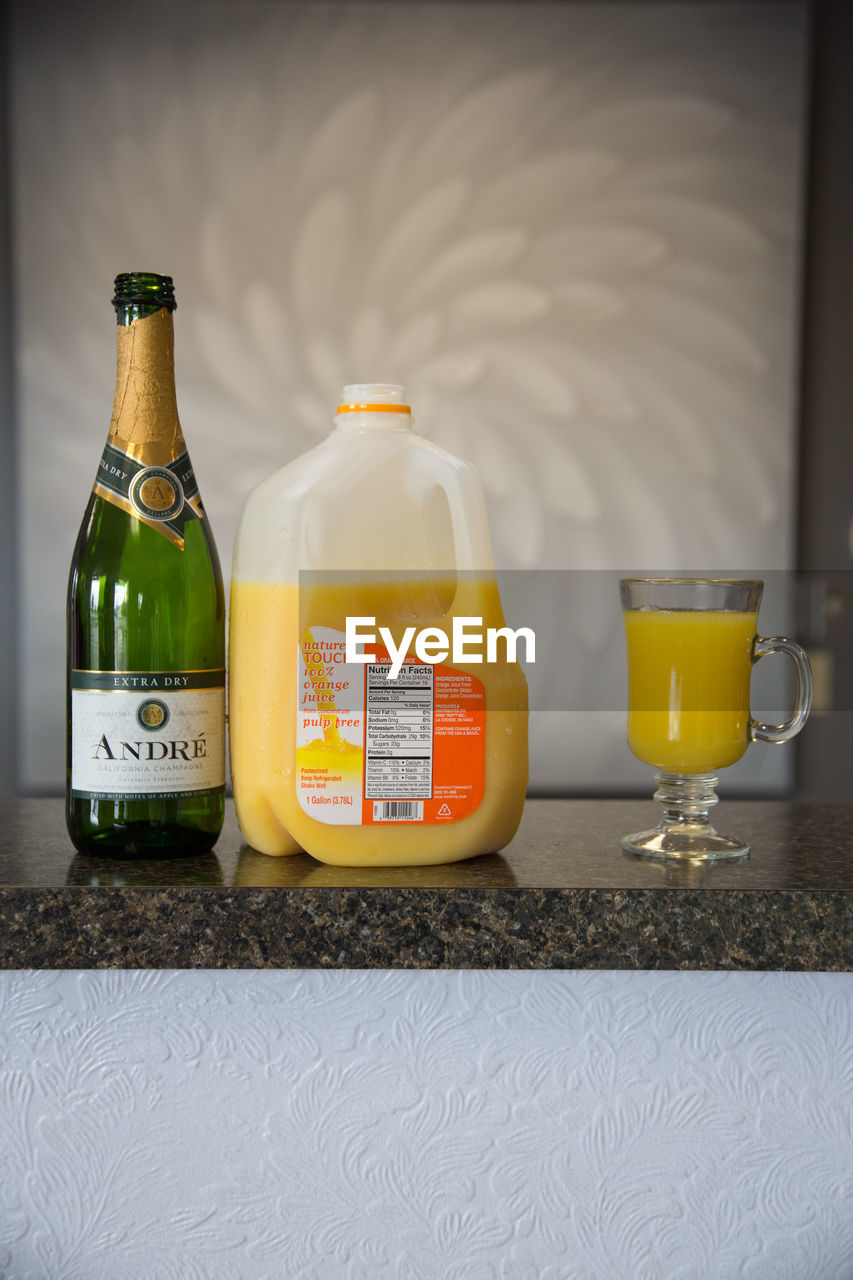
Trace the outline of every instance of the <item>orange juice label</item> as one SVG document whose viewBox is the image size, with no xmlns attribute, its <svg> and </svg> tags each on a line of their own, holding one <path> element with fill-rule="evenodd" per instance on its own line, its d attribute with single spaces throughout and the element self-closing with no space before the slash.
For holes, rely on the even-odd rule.
<svg viewBox="0 0 853 1280">
<path fill-rule="evenodd" d="M 335 825 L 366 825 L 394 822 L 437 824 L 456 822 L 474 812 L 482 802 L 485 772 L 485 692 L 483 684 L 467 672 L 446 666 L 423 663 L 408 654 L 396 679 L 390 679 L 391 657 L 381 646 L 375 649 L 375 662 L 347 664 L 345 633 L 318 625 L 304 629 L 299 647 L 296 740 L 296 793 L 301 808 L 316 820 Z"/>
</svg>

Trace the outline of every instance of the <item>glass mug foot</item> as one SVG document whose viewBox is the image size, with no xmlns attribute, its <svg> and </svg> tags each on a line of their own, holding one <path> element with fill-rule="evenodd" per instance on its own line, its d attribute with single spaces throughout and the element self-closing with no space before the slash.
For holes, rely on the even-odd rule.
<svg viewBox="0 0 853 1280">
<path fill-rule="evenodd" d="M 711 773 L 690 775 L 659 772 L 655 776 L 658 787 L 653 798 L 664 807 L 663 817 L 658 827 L 624 837 L 621 845 L 625 853 L 654 859 L 709 862 L 746 856 L 749 850 L 747 842 L 720 833 L 709 822 L 709 809 L 719 801 L 715 790 L 719 779 Z"/>
</svg>

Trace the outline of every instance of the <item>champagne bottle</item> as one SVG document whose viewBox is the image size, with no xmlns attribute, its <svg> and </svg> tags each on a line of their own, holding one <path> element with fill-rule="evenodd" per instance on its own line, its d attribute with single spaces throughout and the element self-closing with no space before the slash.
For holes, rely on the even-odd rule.
<svg viewBox="0 0 853 1280">
<path fill-rule="evenodd" d="M 220 831 L 224 812 L 225 752 L 224 709 L 224 592 L 217 554 L 182 434 L 175 397 L 172 314 L 176 305 L 171 277 L 133 271 L 116 277 L 117 367 L 114 407 L 107 441 L 75 547 L 68 588 L 68 709 L 66 817 L 70 837 L 79 852 L 142 857 L 195 853 L 211 849 Z"/>
</svg>

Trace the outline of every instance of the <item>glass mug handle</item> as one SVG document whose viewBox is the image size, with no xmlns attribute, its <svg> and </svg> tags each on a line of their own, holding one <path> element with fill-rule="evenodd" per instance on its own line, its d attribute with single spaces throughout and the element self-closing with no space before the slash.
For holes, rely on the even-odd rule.
<svg viewBox="0 0 853 1280">
<path fill-rule="evenodd" d="M 764 637 L 756 636 L 753 647 L 753 662 L 757 661 L 771 653 L 785 653 L 794 661 L 797 677 L 797 685 L 794 710 L 790 719 L 781 724 L 764 723 L 750 718 L 749 727 L 750 741 L 758 740 L 776 744 L 785 742 L 795 736 L 803 728 L 812 706 L 813 686 L 812 672 L 807 654 L 800 646 L 784 637 Z"/>
</svg>

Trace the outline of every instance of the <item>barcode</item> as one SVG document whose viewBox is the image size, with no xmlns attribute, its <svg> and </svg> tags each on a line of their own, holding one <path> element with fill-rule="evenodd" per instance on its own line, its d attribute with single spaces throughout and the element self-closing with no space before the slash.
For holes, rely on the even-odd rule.
<svg viewBox="0 0 853 1280">
<path fill-rule="evenodd" d="M 382 801 L 373 803 L 373 821 L 421 821 L 423 817 L 423 801 Z"/>
</svg>

